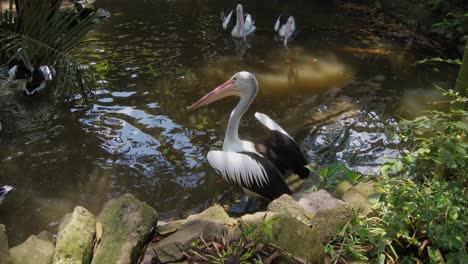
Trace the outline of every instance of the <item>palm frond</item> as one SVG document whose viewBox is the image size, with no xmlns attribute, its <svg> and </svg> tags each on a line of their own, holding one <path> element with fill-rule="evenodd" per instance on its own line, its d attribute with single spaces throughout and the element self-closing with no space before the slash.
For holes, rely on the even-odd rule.
<svg viewBox="0 0 468 264">
<path fill-rule="evenodd" d="M 6 10 L 0 19 L 0 56 L 4 63 L 16 56 L 19 49 L 25 51 L 31 62 L 35 67 L 42 66 L 49 66 L 52 70 L 53 83 L 49 86 L 54 88 L 55 94 L 69 96 L 80 92 L 86 98 L 90 88 L 98 84 L 96 75 L 92 69 L 82 66 L 68 53 L 72 48 L 76 47 L 87 33 L 92 30 L 99 21 L 96 12 L 92 12 L 84 18 L 75 9 L 68 11 L 61 11 L 57 8 L 62 5 L 62 0 L 41 1 L 35 0 L 14 0 L 16 15 L 13 11 L 13 0 L 10 0 L 10 9 Z"/>
</svg>

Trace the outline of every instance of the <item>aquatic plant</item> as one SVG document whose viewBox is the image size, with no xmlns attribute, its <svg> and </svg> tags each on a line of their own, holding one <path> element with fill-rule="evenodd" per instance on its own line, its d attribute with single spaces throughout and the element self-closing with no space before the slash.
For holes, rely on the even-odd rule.
<svg viewBox="0 0 468 264">
<path fill-rule="evenodd" d="M 79 92 L 84 98 L 88 97 L 90 87 L 97 84 L 96 75 L 92 70 L 79 64 L 68 52 L 78 45 L 82 39 L 100 20 L 96 12 L 88 9 L 79 12 L 74 8 L 60 10 L 62 0 L 39 1 L 29 0 L 9 0 L 9 8 L 3 14 L 0 9 L 0 59 L 4 65 L 17 55 L 17 51 L 21 48 L 28 56 L 33 66 L 48 66 L 53 69 L 53 81 L 51 86 L 57 95 L 71 96 Z"/>
</svg>

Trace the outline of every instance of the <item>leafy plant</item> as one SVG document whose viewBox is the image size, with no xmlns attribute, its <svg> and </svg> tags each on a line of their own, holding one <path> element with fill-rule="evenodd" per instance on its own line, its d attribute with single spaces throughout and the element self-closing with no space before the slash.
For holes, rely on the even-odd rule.
<svg viewBox="0 0 468 264">
<path fill-rule="evenodd" d="M 455 65 L 461 65 L 461 60 L 459 59 L 445 59 L 438 57 L 431 57 L 433 58 L 428 58 L 420 60 L 417 61 L 412 64 L 415 65 L 432 63 L 443 63 Z"/>
<path fill-rule="evenodd" d="M 459 37 L 461 35 L 465 33 L 465 29 L 468 18 L 468 13 L 448 13 L 441 22 L 432 25 L 432 31 L 435 33 L 448 39 L 455 37 Z"/>
<path fill-rule="evenodd" d="M 401 173 L 417 177 L 421 180 L 429 179 L 433 177 L 442 177 L 443 173 L 436 171 L 440 164 L 445 165 L 449 170 L 448 177 L 457 180 L 460 184 L 466 183 L 468 150 L 467 136 L 468 132 L 468 126 L 466 123 L 468 116 L 464 110 L 452 109 L 447 112 L 443 112 L 434 110 L 428 111 L 424 115 L 411 120 L 401 120 L 400 132 L 397 135 L 402 142 L 405 142 L 413 146 L 413 150 L 405 150 L 401 158 L 392 160 L 382 167 L 381 171 L 384 175 Z M 443 94 L 449 98 L 448 102 L 452 104 L 459 102 L 466 103 L 468 99 L 453 91 L 449 90 Z"/>
<path fill-rule="evenodd" d="M 71 95 L 79 92 L 86 98 L 88 89 L 97 83 L 94 72 L 90 69 L 82 66 L 69 54 L 70 50 L 78 45 L 80 41 L 89 31 L 93 29 L 99 20 L 95 11 L 84 17 L 76 11 L 67 12 L 58 10 L 63 0 L 42 1 L 28 0 L 10 0 L 9 8 L 0 18 L 0 54 L 4 63 L 15 57 L 17 52 L 20 48 L 25 51 L 34 67 L 47 66 L 52 69 L 55 91 L 59 95 Z"/>
<path fill-rule="evenodd" d="M 357 182 L 362 176 L 362 174 L 353 171 L 343 164 L 334 164 L 332 165 L 326 166 L 318 170 L 312 169 L 313 173 L 315 174 L 323 180 L 323 187 L 326 189 L 332 189 L 336 185 L 344 181 L 348 181 L 353 184 Z"/>
<path fill-rule="evenodd" d="M 216 264 L 233 263 L 239 263 L 243 264 L 254 263 L 269 263 L 277 257 L 281 255 L 278 248 L 274 248 L 266 243 L 265 242 L 272 234 L 272 225 L 280 220 L 280 218 L 273 218 L 268 220 L 264 218 L 259 224 L 247 224 L 243 222 L 240 223 L 241 234 L 238 240 L 230 241 L 225 237 L 208 242 L 201 238 L 193 243 L 192 244 L 192 249 L 186 253 L 189 261 L 191 263 L 207 262 Z M 267 260 L 266 262 L 262 260 Z"/>
</svg>

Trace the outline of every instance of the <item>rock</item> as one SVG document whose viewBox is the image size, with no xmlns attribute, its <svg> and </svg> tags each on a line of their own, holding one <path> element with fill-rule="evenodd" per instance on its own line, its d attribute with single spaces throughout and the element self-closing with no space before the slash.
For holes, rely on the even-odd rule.
<svg viewBox="0 0 468 264">
<path fill-rule="evenodd" d="M 92 255 L 93 240 L 96 231 L 95 226 L 95 219 L 93 215 L 84 208 L 79 206 L 74 209 L 73 213 L 68 214 L 63 217 L 60 224 L 58 234 L 56 246 L 54 254 L 53 263 L 61 263 L 73 264 L 90 263 Z"/>
<path fill-rule="evenodd" d="M 370 182 L 362 182 L 353 187 L 356 190 L 367 197 L 368 197 L 371 195 L 376 193 L 375 188 L 375 183 L 372 181 L 368 181 Z"/>
<path fill-rule="evenodd" d="M 187 250 L 191 247 L 191 243 L 202 237 L 207 240 L 214 238 L 214 237 L 222 235 L 226 227 L 224 222 L 217 220 L 195 219 L 188 221 L 180 227 L 178 231 L 159 242 L 160 243 L 152 244 L 146 250 L 142 263 L 146 264 L 155 263 L 153 262 L 162 263 L 175 262 L 184 260 L 185 256 L 183 252 Z"/>
<path fill-rule="evenodd" d="M 7 237 L 5 231 L 5 226 L 1 224 L 0 225 L 0 264 L 8 264 L 10 263 L 10 259 L 8 242 Z"/>
<path fill-rule="evenodd" d="M 271 225 L 272 237 L 266 237 L 266 241 L 283 249 L 295 257 L 301 259 L 306 263 L 324 263 L 324 247 L 318 238 L 318 234 L 316 230 L 310 228 L 295 218 L 287 215 L 271 212 L 259 212 L 252 215 L 244 215 L 241 219 L 241 223 L 258 226 L 259 224 L 271 221 Z M 238 226 L 231 230 L 229 234 L 237 234 L 237 240 L 239 236 L 239 232 L 242 232 L 239 226 Z M 230 235 L 230 239 L 236 239 L 236 236 Z M 288 263 L 295 263 L 290 260 Z"/>
<path fill-rule="evenodd" d="M 42 234 L 40 238 L 34 235 L 30 236 L 24 243 L 10 249 L 10 256 L 12 264 L 48 264 L 52 263 L 54 252 L 54 247 L 53 243 L 49 240 L 43 239 L 46 235 Z"/>
<path fill-rule="evenodd" d="M 365 216 L 372 212 L 372 206 L 368 199 L 368 197 L 356 189 L 355 188 L 351 188 L 343 195 L 342 199 L 348 203 L 353 209 L 358 210 Z"/>
<path fill-rule="evenodd" d="M 335 188 L 335 193 L 338 198 L 342 198 L 343 194 L 348 190 L 354 186 L 350 183 L 351 182 L 346 181 L 339 183 Z"/>
<path fill-rule="evenodd" d="M 290 196 L 285 194 L 271 202 L 268 206 L 268 210 L 272 212 L 276 212 L 281 214 L 285 214 L 293 217 L 306 224 L 310 224 L 310 223 L 314 217 L 315 212 L 306 211 L 299 203 Z"/>
<path fill-rule="evenodd" d="M 151 207 L 145 203 L 138 200 L 131 194 L 126 194 L 119 198 L 111 200 L 105 204 L 103 209 L 97 218 L 98 222 L 102 223 L 103 231 L 101 241 L 97 247 L 95 254 L 92 260 L 92 264 L 100 264 L 117 263 L 122 264 L 131 263 L 135 263 L 141 250 L 152 231 L 153 226 L 157 221 L 157 212 Z"/>
<path fill-rule="evenodd" d="M 166 235 L 172 233 L 176 231 L 184 224 L 192 220 L 199 219 L 209 220 L 214 221 L 220 221 L 227 224 L 235 222 L 226 212 L 224 208 L 219 205 L 215 205 L 208 208 L 201 213 L 188 216 L 186 219 L 170 221 L 168 222 L 159 221 L 157 227 L 157 232 L 162 235 Z"/>
<path fill-rule="evenodd" d="M 311 194 L 301 193 L 293 195 L 295 199 L 297 199 L 299 204 L 302 205 L 305 210 L 315 214 L 311 226 L 317 230 L 320 240 L 324 243 L 336 234 L 340 230 L 341 226 L 349 221 L 353 218 L 354 214 L 351 208 L 346 203 L 341 200 L 334 198 L 331 194 L 324 190 L 320 190 Z"/>
</svg>

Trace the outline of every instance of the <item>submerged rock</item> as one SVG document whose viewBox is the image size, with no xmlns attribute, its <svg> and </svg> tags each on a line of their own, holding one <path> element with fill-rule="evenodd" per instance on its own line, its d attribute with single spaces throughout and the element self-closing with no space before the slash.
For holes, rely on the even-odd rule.
<svg viewBox="0 0 468 264">
<path fill-rule="evenodd" d="M 57 242 L 54 254 L 53 263 L 61 263 L 73 264 L 90 263 L 92 255 L 92 249 L 94 236 L 96 231 L 95 226 L 95 219 L 93 215 L 84 208 L 79 206 L 74 209 L 73 213 L 68 214 L 63 217 L 60 224 L 58 233 Z"/>
<path fill-rule="evenodd" d="M 10 259 L 8 242 L 7 237 L 5 231 L 5 226 L 1 224 L 0 225 L 0 264 L 8 264 L 10 263 Z"/>
<path fill-rule="evenodd" d="M 54 252 L 54 245 L 48 238 L 52 237 L 49 235 L 45 235 L 45 232 L 44 232 L 37 236 L 33 235 L 28 238 L 24 243 L 10 249 L 10 256 L 12 264 L 48 264 L 52 263 Z"/>
<path fill-rule="evenodd" d="M 190 249 L 191 243 L 202 237 L 207 240 L 209 240 L 217 236 L 221 236 L 225 230 L 225 226 L 224 222 L 216 220 L 211 221 L 203 219 L 194 219 L 187 222 L 180 227 L 178 231 L 156 244 L 151 244 L 147 249 L 142 263 L 146 264 L 155 263 L 171 263 L 181 261 L 185 258 L 184 251 Z"/>
<path fill-rule="evenodd" d="M 103 231 L 100 244 L 98 245 L 92 260 L 93 264 L 101 264 L 117 263 L 121 264 L 132 263 L 136 263 L 139 253 L 150 235 L 153 227 L 157 221 L 157 212 L 151 207 L 145 203 L 140 201 L 130 194 L 126 194 L 119 198 L 111 200 L 105 204 L 103 209 L 97 218 L 98 222 L 102 223 Z"/>
</svg>

